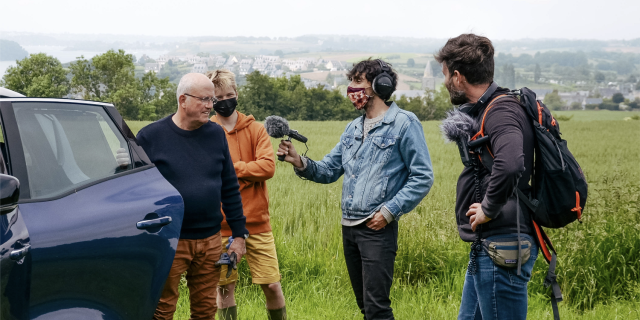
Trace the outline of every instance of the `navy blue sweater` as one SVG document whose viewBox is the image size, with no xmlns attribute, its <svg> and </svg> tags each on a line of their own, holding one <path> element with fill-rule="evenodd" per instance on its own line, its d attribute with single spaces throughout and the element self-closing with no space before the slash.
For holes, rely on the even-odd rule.
<svg viewBox="0 0 640 320">
<path fill-rule="evenodd" d="M 179 192 L 183 197 L 185 209 L 180 239 L 201 239 L 206 238 L 220 231 L 222 218 L 221 204 L 234 237 L 239 237 L 247 233 L 238 182 L 223 129 L 217 124 L 210 122 L 193 131 L 181 130 L 169 116 L 142 128 L 137 136 L 138 142 L 161 173 Z"/>
</svg>

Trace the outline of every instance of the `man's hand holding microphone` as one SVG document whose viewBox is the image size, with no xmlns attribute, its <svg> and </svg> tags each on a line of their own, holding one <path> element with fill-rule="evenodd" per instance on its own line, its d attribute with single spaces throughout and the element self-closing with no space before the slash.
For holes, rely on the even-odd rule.
<svg viewBox="0 0 640 320">
<path fill-rule="evenodd" d="M 301 169 L 303 168 L 303 164 L 301 158 L 297 152 L 291 141 L 287 140 L 281 140 L 276 155 L 280 156 L 284 155 L 284 161 L 288 162 L 295 166 L 296 168 Z"/>
<path fill-rule="evenodd" d="M 276 116 L 270 116 L 265 119 L 264 125 L 269 136 L 276 138 L 283 138 L 284 136 L 288 136 L 288 140 L 281 140 L 278 150 L 276 154 L 278 156 L 278 160 L 288 162 L 292 164 L 297 168 L 302 169 L 304 165 L 301 158 L 298 154 L 295 148 L 291 142 L 292 138 L 306 144 L 308 139 L 295 130 L 291 130 L 287 121 L 283 118 Z"/>
</svg>

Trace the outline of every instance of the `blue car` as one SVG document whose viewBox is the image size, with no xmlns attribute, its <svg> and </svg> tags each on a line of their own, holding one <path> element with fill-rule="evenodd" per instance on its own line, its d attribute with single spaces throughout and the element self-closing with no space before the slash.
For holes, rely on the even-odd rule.
<svg viewBox="0 0 640 320">
<path fill-rule="evenodd" d="M 0 87 L 0 320 L 49 319 L 151 319 L 173 261 L 178 242 L 184 209 L 182 198 L 176 189 L 166 181 L 136 141 L 135 137 L 113 105 L 88 101 L 23 97 Z"/>
</svg>

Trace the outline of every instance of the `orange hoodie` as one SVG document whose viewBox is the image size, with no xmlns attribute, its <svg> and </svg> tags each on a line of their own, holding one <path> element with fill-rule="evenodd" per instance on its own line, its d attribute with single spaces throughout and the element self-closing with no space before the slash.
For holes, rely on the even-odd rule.
<svg viewBox="0 0 640 320">
<path fill-rule="evenodd" d="M 229 132 L 218 121 L 215 115 L 210 120 L 221 125 L 225 131 L 230 153 L 239 182 L 244 214 L 246 218 L 246 227 L 251 235 L 271 231 L 268 203 L 268 195 L 266 181 L 275 175 L 275 160 L 274 153 L 270 139 L 263 125 L 257 122 L 252 115 L 247 116 L 237 111 L 238 115 L 237 122 L 233 130 Z M 225 218 L 222 222 L 222 236 L 231 236 L 232 232 Z"/>
</svg>

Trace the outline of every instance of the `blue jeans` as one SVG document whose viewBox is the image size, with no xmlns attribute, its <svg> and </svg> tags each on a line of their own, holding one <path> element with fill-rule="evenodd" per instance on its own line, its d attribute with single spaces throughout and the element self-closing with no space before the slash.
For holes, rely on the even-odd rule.
<svg viewBox="0 0 640 320">
<path fill-rule="evenodd" d="M 495 265 L 484 249 L 479 252 L 476 258 L 478 268 L 475 275 L 466 274 L 458 320 L 500 320 L 507 319 L 511 320 L 526 319 L 527 313 L 527 287 L 535 261 L 538 255 L 538 247 L 532 237 L 521 233 L 521 239 L 528 239 L 532 244 L 530 259 L 521 266 L 521 275 L 517 276 L 517 268 L 508 269 Z M 497 235 L 486 239 L 499 238 L 503 239 L 506 235 Z"/>
</svg>

